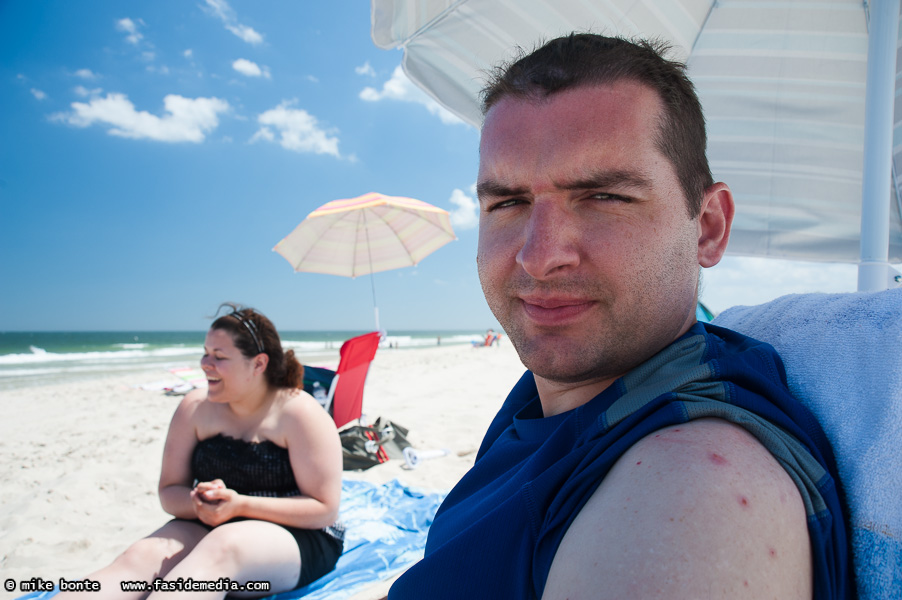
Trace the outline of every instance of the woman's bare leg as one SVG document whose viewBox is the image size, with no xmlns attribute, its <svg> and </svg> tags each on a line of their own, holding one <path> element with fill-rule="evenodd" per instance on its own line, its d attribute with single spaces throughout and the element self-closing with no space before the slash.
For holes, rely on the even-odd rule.
<svg viewBox="0 0 902 600">
<path fill-rule="evenodd" d="M 146 582 L 149 586 L 155 578 L 166 576 L 208 533 L 206 529 L 191 521 L 171 521 L 150 535 L 134 543 L 120 555 L 109 565 L 87 576 L 86 579 L 100 583 L 100 592 L 63 592 L 59 594 L 60 600 L 100 600 L 111 598 L 141 599 L 147 597 L 151 590 L 125 592 L 120 583 L 129 581 L 138 582 Z"/>
<path fill-rule="evenodd" d="M 300 575 L 301 564 L 300 551 L 292 535 L 282 527 L 268 522 L 249 520 L 221 525 L 210 532 L 169 572 L 165 580 L 171 584 L 180 578 L 184 581 L 191 579 L 195 582 L 219 582 L 222 578 L 238 584 L 245 584 L 250 581 L 269 583 L 269 589 L 255 593 L 241 593 L 242 597 L 261 597 L 293 589 L 296 585 Z M 223 599 L 229 590 L 212 590 L 207 592 L 171 590 L 150 595 L 151 600 L 177 600 L 181 598 L 198 598 Z"/>
</svg>

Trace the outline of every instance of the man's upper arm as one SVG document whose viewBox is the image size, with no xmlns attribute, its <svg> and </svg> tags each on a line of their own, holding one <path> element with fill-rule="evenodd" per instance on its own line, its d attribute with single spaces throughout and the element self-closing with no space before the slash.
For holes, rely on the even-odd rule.
<svg viewBox="0 0 902 600">
<path fill-rule="evenodd" d="M 568 529 L 558 549 L 546 583 L 543 599 L 619 598 L 812 598 L 811 553 L 804 506 L 793 481 L 761 444 L 741 428 L 720 420 L 706 419 L 658 431 L 637 442 L 615 465 Z"/>
</svg>

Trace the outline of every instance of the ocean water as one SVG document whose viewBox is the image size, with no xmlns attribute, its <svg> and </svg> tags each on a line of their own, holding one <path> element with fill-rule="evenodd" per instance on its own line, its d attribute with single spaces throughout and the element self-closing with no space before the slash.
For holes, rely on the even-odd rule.
<svg viewBox="0 0 902 600">
<path fill-rule="evenodd" d="M 206 331 L 136 331 L 94 332 L 0 332 L 0 390 L 126 373 L 157 367 L 164 370 L 177 367 L 198 366 Z M 281 331 L 283 347 L 293 349 L 302 363 L 310 364 L 337 359 L 340 346 L 345 340 L 366 332 L 342 331 Z M 463 345 L 484 338 L 485 331 L 396 331 L 388 334 L 381 346 L 410 350 L 438 345 Z"/>
</svg>

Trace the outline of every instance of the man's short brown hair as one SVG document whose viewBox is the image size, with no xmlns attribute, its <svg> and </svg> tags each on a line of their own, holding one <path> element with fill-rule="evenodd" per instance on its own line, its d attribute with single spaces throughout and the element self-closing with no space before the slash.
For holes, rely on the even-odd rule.
<svg viewBox="0 0 902 600">
<path fill-rule="evenodd" d="M 705 124 L 701 106 L 693 85 L 686 75 L 684 63 L 663 58 L 670 47 L 661 42 L 635 41 L 586 33 L 574 33 L 546 43 L 534 51 L 496 69 L 482 93 L 483 114 L 504 97 L 541 100 L 563 90 L 586 86 L 609 85 L 621 80 L 631 80 L 647 86 L 656 91 L 664 106 L 656 142 L 658 148 L 675 168 L 691 218 L 698 216 L 705 189 L 714 183 L 707 160 Z"/>
</svg>

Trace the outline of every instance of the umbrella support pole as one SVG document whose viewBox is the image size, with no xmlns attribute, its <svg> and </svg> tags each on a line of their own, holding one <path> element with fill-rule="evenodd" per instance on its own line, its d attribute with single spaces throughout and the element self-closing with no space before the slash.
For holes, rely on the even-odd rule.
<svg viewBox="0 0 902 600">
<path fill-rule="evenodd" d="M 887 200 L 892 170 L 892 144 L 896 62 L 896 49 L 899 25 L 899 0 L 871 0 L 870 5 L 866 94 L 864 164 L 862 182 L 861 239 L 861 257 L 858 274 L 858 291 L 878 291 L 887 289 L 892 284 L 891 269 L 888 261 L 890 204 Z"/>
<path fill-rule="evenodd" d="M 374 308 L 375 323 L 376 327 L 375 331 L 381 331 L 379 319 L 379 311 L 378 306 L 376 301 L 376 297 L 374 279 L 374 273 L 370 273 L 371 282 L 371 286 Z"/>
<path fill-rule="evenodd" d="M 362 211 L 362 216 L 364 224 L 364 231 L 366 238 L 368 259 L 370 268 L 371 288 L 374 307 L 374 311 L 376 331 L 381 332 L 378 307 L 376 299 L 374 276 L 370 246 L 369 233 L 367 228 L 366 211 Z"/>
</svg>

